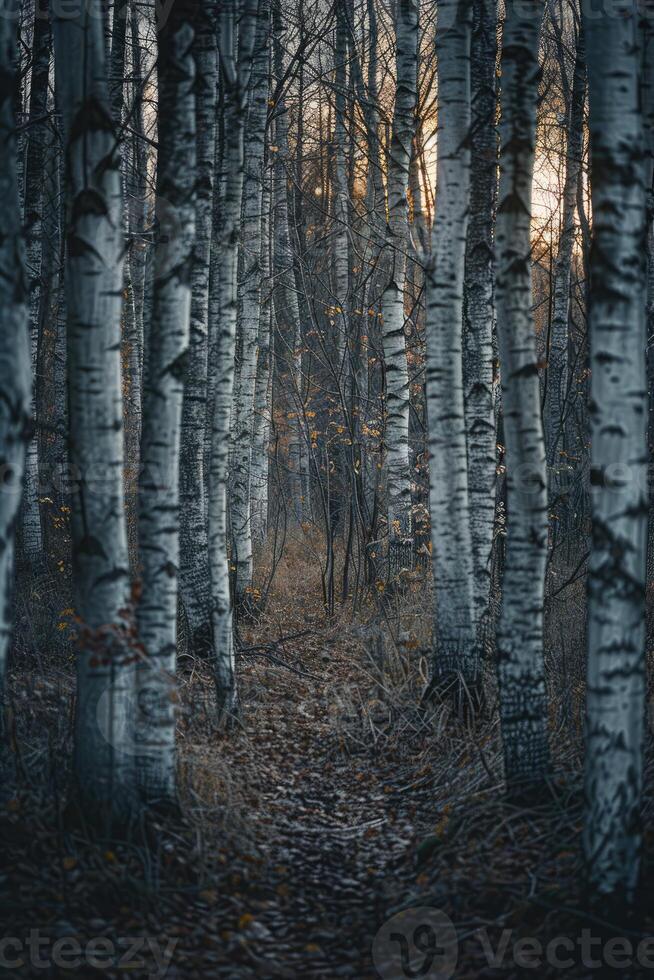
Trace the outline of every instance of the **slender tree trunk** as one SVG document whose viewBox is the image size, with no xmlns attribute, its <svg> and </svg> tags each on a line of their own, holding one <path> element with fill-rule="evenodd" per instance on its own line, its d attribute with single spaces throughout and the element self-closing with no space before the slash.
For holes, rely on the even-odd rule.
<svg viewBox="0 0 654 980">
<path fill-rule="evenodd" d="M 547 544 L 547 483 L 536 344 L 532 315 L 530 226 L 539 74 L 538 53 L 543 0 L 530 0 L 526 3 L 509 5 L 504 29 L 502 67 L 500 180 L 496 236 L 497 306 L 507 478 L 508 535 L 503 590 L 503 603 L 498 634 L 498 673 L 500 688 L 500 707 L 507 784 L 510 792 L 530 794 L 530 786 L 538 790 L 549 773 L 546 694 L 543 655 L 543 610 Z"/>
<path fill-rule="evenodd" d="M 112 39 L 109 63 L 109 88 L 112 113 L 118 131 L 121 131 L 125 94 L 125 78 L 127 35 L 127 26 L 130 0 L 114 0 L 112 22 Z"/>
<path fill-rule="evenodd" d="M 269 167 L 264 173 L 261 244 L 261 297 L 259 317 L 259 334 L 254 403 L 254 422 L 252 444 L 251 504 L 252 538 L 255 545 L 264 543 L 266 537 L 268 509 L 269 450 L 271 399 L 271 353 L 270 349 L 272 321 L 271 286 L 271 209 L 272 203 L 270 173 Z"/>
<path fill-rule="evenodd" d="M 261 290 L 263 173 L 269 80 L 270 51 L 269 46 L 270 20 L 270 6 L 267 0 L 259 0 L 244 145 L 244 180 L 242 196 L 240 271 L 238 290 L 238 321 L 237 325 L 239 358 L 234 397 L 231 431 L 230 516 L 233 549 L 232 561 L 235 566 L 235 598 L 238 605 L 252 590 L 253 566 L 251 507 L 252 452 L 255 415 L 255 395 L 261 302 Z"/>
<path fill-rule="evenodd" d="M 183 403 L 180 487 L 181 518 L 180 537 L 180 589 L 190 630 L 192 649 L 204 655 L 211 650 L 210 586 L 205 491 L 204 452 L 207 417 L 207 394 L 210 258 L 213 209 L 216 127 L 217 56 L 215 10 L 209 4 L 199 16 L 194 47 L 196 63 L 197 191 L 196 208 L 196 236 L 193 256 L 190 348 L 186 371 Z"/>
<path fill-rule="evenodd" d="M 334 229 L 333 233 L 334 301 L 332 305 L 332 315 L 335 325 L 336 383 L 343 390 L 347 389 L 350 369 L 348 350 L 350 327 L 349 252 L 350 218 L 347 165 L 346 97 L 348 51 L 347 38 L 348 0 L 336 0 L 335 84 L 333 196 Z"/>
<path fill-rule="evenodd" d="M 159 87 L 159 127 L 157 177 L 157 210 L 167 218 L 155 247 L 153 314 L 149 340 L 149 365 L 143 420 L 140 486 L 139 543 L 142 568 L 142 594 L 138 608 L 139 638 L 146 654 L 138 669 L 139 710 L 136 723 L 138 781 L 146 803 L 168 805 L 175 797 L 175 718 L 173 689 L 176 661 L 177 580 L 179 553 L 179 461 L 184 370 L 189 345 L 193 247 L 195 231 L 196 146 L 193 44 L 194 38 L 194 0 L 176 0 L 169 16 L 159 31 L 158 83 Z"/>
<path fill-rule="evenodd" d="M 85 4 L 76 16 L 53 16 L 57 96 L 65 130 L 67 222 L 67 270 L 69 455 L 75 486 L 72 509 L 73 565 L 76 611 L 82 622 L 78 669 L 75 739 L 75 769 L 80 795 L 88 814 L 99 819 L 125 819 L 129 814 L 133 781 L 133 759 L 128 734 L 129 705 L 134 684 L 125 626 L 129 597 L 127 541 L 124 509 L 122 403 L 120 357 L 120 336 L 123 240 L 120 176 L 116 137 L 109 102 L 99 1 Z"/>
<path fill-rule="evenodd" d="M 36 3 L 33 38 L 33 58 L 30 88 L 29 111 L 30 126 L 27 132 L 24 183 L 24 217 L 26 228 L 27 264 L 29 279 L 30 340 L 33 373 L 36 377 L 37 353 L 39 338 L 38 324 L 39 296 L 42 285 L 43 192 L 43 175 L 48 133 L 48 92 L 51 40 L 48 6 L 43 9 Z M 28 445 L 26 464 L 25 488 L 22 509 L 20 552 L 31 565 L 42 556 L 42 531 L 39 498 L 40 494 L 39 475 L 38 436 L 34 433 Z M 36 420 L 36 402 L 33 394 L 33 414 Z"/>
<path fill-rule="evenodd" d="M 446 0 L 440 4 L 436 38 L 438 65 L 438 162 L 436 218 L 433 229 L 432 258 L 427 271 L 427 408 L 429 424 L 430 502 L 435 603 L 433 676 L 441 683 L 461 675 L 468 690 L 479 684 L 479 657 L 475 637 L 473 603 L 473 567 L 462 368 L 463 289 L 470 180 L 470 80 L 471 8 L 458 0 Z"/>
<path fill-rule="evenodd" d="M 42 286 L 39 292 L 38 327 L 39 340 L 36 376 L 40 379 L 35 398 L 36 414 L 43 422 L 39 432 L 39 466 L 41 491 L 50 502 L 45 506 L 58 507 L 68 504 L 61 491 L 61 475 L 66 469 L 66 369 L 65 304 L 63 274 L 64 230 L 63 210 L 61 206 L 62 165 L 61 142 L 57 133 L 51 132 L 44 165 L 43 241 L 41 265 Z M 60 522 L 51 519 L 43 522 L 44 540 L 44 552 L 50 564 L 61 547 L 62 533 Z"/>
<path fill-rule="evenodd" d="M 412 533 L 409 428 L 409 383 L 404 325 L 405 321 L 405 289 L 407 254 L 409 247 L 407 194 L 414 128 L 414 117 L 417 95 L 416 88 L 418 45 L 418 3 L 414 0 L 398 0 L 396 30 L 396 91 L 392 141 L 388 161 L 388 222 L 385 251 L 389 267 L 389 277 L 382 297 L 384 369 L 385 376 L 385 459 L 389 542 L 402 542 L 410 538 Z"/>
<path fill-rule="evenodd" d="M 491 575 L 490 563 L 494 529 L 496 472 L 496 440 L 493 377 L 493 335 L 495 318 L 493 242 L 495 208 L 497 196 L 497 132 L 495 122 L 497 104 L 496 81 L 497 33 L 497 0 L 475 0 L 473 7 L 473 29 L 471 51 L 472 110 L 470 211 L 467 236 L 464 295 L 465 307 L 463 358 L 466 432 L 474 579 L 473 584 L 474 620 L 477 630 L 488 607 Z"/>
<path fill-rule="evenodd" d="M 288 138 L 288 111 L 283 95 L 274 106 L 274 138 L 277 151 L 274 155 L 273 176 L 273 259 L 275 342 L 276 359 L 283 378 L 284 398 L 283 408 L 289 421 L 289 485 L 288 490 L 294 516 L 298 523 L 305 519 L 305 502 L 309 502 L 308 470 L 301 400 L 303 384 L 302 377 L 302 332 L 290 232 L 287 167 L 290 157 Z M 277 83 L 284 78 L 281 4 L 276 0 L 273 6 L 274 68 Z"/>
<path fill-rule="evenodd" d="M 642 123 L 638 93 L 639 73 L 635 3 L 622 17 L 592 14 L 585 17 L 590 115 L 591 177 L 594 236 L 591 256 L 590 327 L 591 349 L 591 392 L 590 401 L 593 534 L 588 580 L 588 660 L 585 782 L 587 806 L 583 839 L 589 883 L 602 903 L 632 899 L 638 878 L 645 697 L 645 565 L 647 514 L 647 393 L 644 356 L 646 293 L 646 197 Z"/>
<path fill-rule="evenodd" d="M 583 149 L 583 134 L 586 75 L 583 24 L 578 33 L 573 81 L 568 111 L 566 156 L 562 224 L 554 274 L 551 337 L 548 361 L 547 396 L 545 409 L 550 496 L 553 501 L 565 487 L 561 477 L 566 464 L 562 462 L 560 451 L 563 447 L 569 370 L 568 359 L 572 264 L 576 232 L 575 215 Z"/>
<path fill-rule="evenodd" d="M 234 352 L 236 331 L 238 230 L 241 212 L 244 172 L 244 135 L 249 77 L 254 41 L 257 7 L 253 0 L 245 0 L 241 13 L 239 35 L 236 43 L 237 0 L 228 0 L 221 10 L 219 51 L 224 103 L 224 163 L 225 185 L 220 236 L 216 244 L 220 256 L 218 274 L 220 320 L 216 340 L 216 376 L 213 409 L 209 480 L 209 503 L 208 507 L 214 663 L 218 718 L 226 721 L 236 708 L 237 700 L 233 632 L 233 614 L 229 583 L 229 566 L 227 554 L 227 470 L 229 451 L 229 435 L 234 377 Z"/>
<path fill-rule="evenodd" d="M 28 329 L 28 296 L 24 241 L 20 210 L 17 170 L 17 145 L 13 98 L 17 82 L 15 58 L 15 20 L 6 11 L 0 22 L 0 183 L 0 354 L 0 389 L 3 395 L 0 405 L 0 464 L 3 474 L 3 492 L 0 496 L 0 588 L 2 595 L 0 606 L 0 712 L 3 705 L 6 662 L 11 634 L 11 594 L 13 575 L 15 533 L 22 493 L 27 439 L 31 428 L 31 364 Z M 0 730 L 4 724 L 0 714 Z"/>
<path fill-rule="evenodd" d="M 130 264 L 141 364 L 139 396 L 142 403 L 142 390 L 144 335 L 145 274 L 148 249 L 145 237 L 145 230 L 148 222 L 150 207 L 147 192 L 147 144 L 145 138 L 143 95 L 143 56 L 141 38 L 142 23 L 137 5 L 133 3 L 131 11 L 131 69 L 133 82 L 131 115 L 133 134 L 133 172 L 130 190 L 132 199 L 131 220 L 132 241 L 130 251 Z M 138 426 L 140 439 L 141 411 L 132 421 Z"/>
<path fill-rule="evenodd" d="M 647 570 L 647 584 L 654 583 L 654 481 L 652 477 L 654 460 L 654 0 L 642 0 L 641 7 L 643 15 L 641 22 L 641 102 L 643 110 L 643 124 L 645 144 L 645 186 L 647 197 L 647 316 L 646 321 L 648 404 L 648 432 L 650 477 L 649 484 L 649 504 Z M 651 603 L 647 603 L 647 648 L 651 649 L 654 644 L 654 610 Z"/>
</svg>

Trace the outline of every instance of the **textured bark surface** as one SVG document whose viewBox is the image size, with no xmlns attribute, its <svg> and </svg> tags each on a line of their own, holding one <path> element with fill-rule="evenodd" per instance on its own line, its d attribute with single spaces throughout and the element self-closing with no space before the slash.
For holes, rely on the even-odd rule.
<svg viewBox="0 0 654 980">
<path fill-rule="evenodd" d="M 464 296 L 465 308 L 463 349 L 465 412 L 473 565 L 474 620 L 477 630 L 488 605 L 491 580 L 490 569 L 495 513 L 496 459 L 495 401 L 493 383 L 493 334 L 495 317 L 493 244 L 494 216 L 497 194 L 497 159 L 498 139 L 495 119 L 497 106 L 496 80 L 497 34 L 497 5 L 495 0 L 475 0 L 473 7 L 473 28 L 471 48 L 471 165 L 470 208 L 466 246 Z"/>
<path fill-rule="evenodd" d="M 496 237 L 496 293 L 504 430 L 506 449 L 508 529 L 502 608 L 497 641 L 500 706 L 507 783 L 510 789 L 542 784 L 548 774 L 547 706 L 543 656 L 543 606 L 548 534 L 546 468 L 535 335 L 531 311 L 531 258 L 530 229 L 539 73 L 538 54 L 543 5 L 542 0 L 533 0 L 524 4 L 510 4 L 504 28 L 501 77 L 500 176 Z"/>
<path fill-rule="evenodd" d="M 438 156 L 436 214 L 433 230 L 432 255 L 427 272 L 427 405 L 429 437 L 430 505 L 435 604 L 433 674 L 441 677 L 461 673 L 467 685 L 476 684 L 479 667 L 473 609 L 473 565 L 462 365 L 463 290 L 470 183 L 470 92 L 471 8 L 459 0 L 447 0 L 440 8 L 436 39 L 438 66 Z"/>
<path fill-rule="evenodd" d="M 68 360 L 69 458 L 75 484 L 72 505 L 73 570 L 76 612 L 84 625 L 78 657 L 78 689 L 75 730 L 75 770 L 81 798 L 90 814 L 123 818 L 130 804 L 133 769 L 127 729 L 134 678 L 122 633 L 129 597 L 127 544 L 123 484 L 123 420 L 120 363 L 120 336 L 123 244 L 120 175 L 115 132 L 109 105 L 100 6 L 90 2 L 73 17 L 53 16 L 57 97 L 65 131 L 67 224 L 67 332 Z"/>
<path fill-rule="evenodd" d="M 288 474 L 289 493 L 293 502 L 292 515 L 297 522 L 302 522 L 309 499 L 308 459 L 301 401 L 302 393 L 302 334 L 290 231 L 288 173 L 290 154 L 288 136 L 288 111 L 283 94 L 273 108 L 275 153 L 273 163 L 273 306 L 276 369 L 281 382 L 278 386 L 289 423 Z M 273 57 L 275 80 L 280 83 L 284 76 L 282 12 L 280 2 L 273 4 Z M 341 362 L 339 358 L 334 372 L 338 375 Z"/>
<path fill-rule="evenodd" d="M 591 475 L 593 536 L 588 578 L 588 666 L 586 740 L 586 822 L 583 839 L 590 884 L 600 896 L 631 900 L 638 880 L 640 835 L 638 830 L 642 778 L 645 695 L 645 565 L 647 518 L 647 394 L 644 356 L 646 292 L 646 197 L 642 123 L 639 107 L 637 26 L 634 7 L 628 17 L 587 17 L 585 24 L 588 61 L 591 155 L 591 176 L 594 235 L 591 257 Z"/>
<path fill-rule="evenodd" d="M 642 0 L 641 9 L 644 15 L 640 23 L 641 46 L 641 96 L 644 136 L 645 166 L 645 186 L 647 197 L 647 316 L 646 321 L 648 408 L 648 433 L 650 474 L 647 567 L 647 582 L 654 581 L 654 482 L 652 465 L 654 460 L 654 0 Z M 648 603 L 647 610 L 647 647 L 654 643 L 654 608 Z"/>
<path fill-rule="evenodd" d="M 46 2 L 41 8 L 37 4 L 34 23 L 32 69 L 30 83 L 29 113 L 30 125 L 26 135 L 24 179 L 24 214 L 29 292 L 30 342 L 33 377 L 36 377 L 37 355 L 39 340 L 39 298 L 43 283 L 42 264 L 44 190 L 43 176 L 46 150 L 49 138 L 47 118 L 48 104 L 48 88 L 51 46 L 51 36 L 48 7 Z M 32 564 L 42 558 L 42 532 L 40 508 L 38 437 L 36 431 L 28 445 L 26 464 L 25 487 L 22 509 L 20 548 L 22 557 Z M 31 411 L 36 418 L 36 400 Z"/>
<path fill-rule="evenodd" d="M 195 242 L 193 251 L 190 344 L 185 376 L 180 467 L 180 594 L 185 608 L 193 650 L 205 655 L 211 647 L 210 580 L 209 572 L 206 487 L 204 446 L 206 438 L 210 260 L 213 209 L 216 130 L 217 59 L 215 11 L 210 3 L 197 17 L 194 50 L 196 70 L 197 192 L 196 197 Z"/>
<path fill-rule="evenodd" d="M 272 263 L 271 218 L 272 197 L 269 171 L 264 177 L 262 201 L 262 217 L 260 275 L 262 285 L 259 311 L 258 340 L 254 402 L 254 417 L 252 441 L 251 502 L 252 545 L 262 544 L 266 539 L 268 512 L 269 470 L 269 447 L 271 424 L 271 345 L 272 309 L 270 280 Z"/>
<path fill-rule="evenodd" d="M 270 4 L 265 0 L 259 3 L 248 99 L 247 119 L 244 143 L 244 173 L 241 227 L 240 271 L 238 289 L 238 361 L 231 426 L 230 515 L 233 548 L 232 561 L 235 566 L 236 600 L 240 602 L 252 587 L 253 565 L 253 548 L 251 510 L 252 450 L 255 419 L 255 393 L 259 340 L 259 328 L 262 288 L 261 271 L 262 249 L 262 203 L 266 121 L 268 112 Z"/>
<path fill-rule="evenodd" d="M 0 470 L 3 475 L 3 491 L 0 495 L 0 710 L 4 709 L 4 681 L 11 630 L 11 598 L 15 532 L 22 492 L 27 441 L 31 427 L 31 364 L 28 334 L 28 292 L 23 231 L 20 212 L 16 164 L 17 146 L 13 99 L 17 79 L 15 72 L 15 42 L 12 17 L 0 18 L 0 198 L 2 205 L 0 212 L 0 389 L 2 393 L 0 404 Z"/>
<path fill-rule="evenodd" d="M 234 379 L 234 362 L 237 310 L 238 230 L 242 205 L 244 134 L 249 78 L 255 33 L 257 5 L 250 0 L 245 0 L 238 37 L 236 33 L 238 10 L 236 0 L 231 0 L 223 6 L 220 16 L 219 53 L 224 112 L 224 192 L 221 196 L 223 212 L 219 227 L 220 235 L 215 244 L 220 257 L 216 271 L 220 317 L 215 339 L 216 374 L 211 431 L 208 516 L 213 636 L 213 657 L 217 697 L 217 711 L 220 719 L 227 719 L 236 707 L 237 697 L 234 655 L 233 620 L 227 541 L 227 490 L 230 422 Z"/>
<path fill-rule="evenodd" d="M 392 140 L 388 161 L 388 221 L 385 259 L 390 267 L 389 276 L 382 298 L 383 327 L 382 331 L 386 387 L 385 420 L 385 458 L 388 510 L 389 540 L 410 538 L 412 528 L 409 429 L 409 384 L 404 325 L 405 321 L 405 292 L 407 253 L 409 246 L 407 196 L 416 104 L 416 72 L 419 36 L 418 27 L 418 3 L 414 0 L 400 0 L 397 7 L 396 28 L 396 75 L 397 81 Z"/>
<path fill-rule="evenodd" d="M 175 719 L 173 689 L 176 658 L 177 595 L 179 548 L 179 462 L 184 373 L 189 344 L 193 247 L 195 227 L 195 72 L 192 51 L 194 36 L 193 3 L 178 2 L 159 34 L 158 72 L 160 117 L 157 177 L 157 208 L 164 218 L 155 245 L 153 311 L 149 342 L 149 366 L 144 409 L 139 504 L 139 542 L 142 571 L 142 594 L 138 608 L 139 638 L 146 654 L 138 670 L 138 708 L 135 731 L 139 788 L 147 803 L 167 803 L 175 796 Z"/>
<path fill-rule="evenodd" d="M 583 149 L 583 131 L 586 78 L 584 37 L 582 28 L 578 33 L 573 79 L 569 99 L 566 140 L 566 153 L 561 230 L 554 273 L 551 334 L 547 376 L 547 396 L 545 410 L 550 499 L 554 500 L 565 486 L 562 476 L 565 466 L 561 452 L 564 448 L 565 418 L 569 376 L 568 360 L 570 304 L 573 254 L 576 234 L 576 208 Z"/>
</svg>

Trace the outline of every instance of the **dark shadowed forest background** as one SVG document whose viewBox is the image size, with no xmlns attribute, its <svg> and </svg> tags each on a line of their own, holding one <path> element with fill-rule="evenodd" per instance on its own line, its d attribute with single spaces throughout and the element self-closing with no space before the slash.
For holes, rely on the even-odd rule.
<svg viewBox="0 0 654 980">
<path fill-rule="evenodd" d="M 654 0 L 0 0 L 0 973 L 12 977 L 428 978 L 650 976 L 654 966 L 654 814 L 651 700 L 654 503 L 649 478 L 654 432 Z"/>
</svg>

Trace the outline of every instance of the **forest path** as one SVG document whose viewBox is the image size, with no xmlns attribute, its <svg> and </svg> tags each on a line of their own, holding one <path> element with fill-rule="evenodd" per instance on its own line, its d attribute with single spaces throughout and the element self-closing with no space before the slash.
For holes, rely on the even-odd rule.
<svg viewBox="0 0 654 980">
<path fill-rule="evenodd" d="M 383 692 L 383 678 L 376 673 L 363 641 L 333 631 L 321 632 L 275 647 L 274 661 L 260 651 L 246 658 L 241 680 L 242 704 L 241 727 L 220 742 L 220 753 L 232 779 L 231 819 L 241 814 L 253 855 L 246 859 L 244 873 L 234 881 L 241 909 L 237 930 L 226 942 L 246 972 L 237 975 L 296 977 L 377 977 L 370 955 L 374 935 L 410 891 L 419 873 L 416 860 L 417 845 L 441 818 L 448 788 L 436 790 L 437 772 L 426 760 L 429 743 L 416 715 L 403 720 Z"/>
<path fill-rule="evenodd" d="M 241 704 L 239 722 L 228 731 L 216 730 L 210 664 L 180 658 L 179 781 L 182 815 L 155 818 L 148 840 L 97 839 L 65 809 L 69 772 L 58 763 L 69 758 L 72 678 L 55 663 L 50 681 L 40 689 L 27 671 L 20 674 L 31 713 L 21 715 L 18 781 L 0 816 L 0 911 L 7 936 L 24 937 L 37 927 L 50 943 L 69 937 L 83 946 L 102 937 L 108 942 L 158 943 L 170 958 L 130 972 L 138 978 L 166 976 L 167 980 L 277 978 L 378 980 L 371 951 L 380 928 L 401 908 L 414 906 L 455 909 L 458 924 L 469 928 L 483 888 L 494 918 L 498 879 L 507 880 L 504 908 L 516 907 L 515 865 L 494 867 L 516 836 L 499 809 L 497 787 L 500 758 L 495 722 L 470 737 L 437 706 L 427 715 L 417 707 L 423 682 L 414 647 L 399 654 L 388 642 L 381 664 L 367 625 L 309 620 L 303 611 L 312 607 L 295 598 L 287 616 L 276 615 L 242 633 L 238 670 Z M 121 980 L 126 970 L 105 965 L 99 970 L 18 970 L 16 977 L 100 976 Z M 63 740 L 55 750 L 41 738 L 58 722 Z M 471 973 L 456 972 L 457 980 L 480 976 L 475 959 Z M 523 873 L 520 896 L 533 888 Z M 31 775 L 31 762 L 47 769 Z"/>
</svg>

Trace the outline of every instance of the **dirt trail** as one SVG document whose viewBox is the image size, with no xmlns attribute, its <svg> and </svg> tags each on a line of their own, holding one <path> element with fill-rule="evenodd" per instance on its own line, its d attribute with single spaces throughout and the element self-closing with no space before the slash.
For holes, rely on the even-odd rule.
<svg viewBox="0 0 654 980">
<path fill-rule="evenodd" d="M 223 744 L 226 765 L 234 774 L 241 767 L 255 767 L 248 790 L 256 812 L 248 815 L 258 860 L 256 879 L 249 881 L 250 920 L 235 938 L 258 976 L 377 978 L 370 955 L 374 935 L 416 879 L 416 845 L 433 821 L 437 801 L 410 788 L 420 777 L 403 744 L 390 745 L 387 733 L 391 720 L 383 703 L 378 699 L 361 649 L 316 651 L 305 643 L 301 649 L 285 653 L 310 679 L 261 658 L 246 669 L 243 684 L 242 730 Z"/>
</svg>

